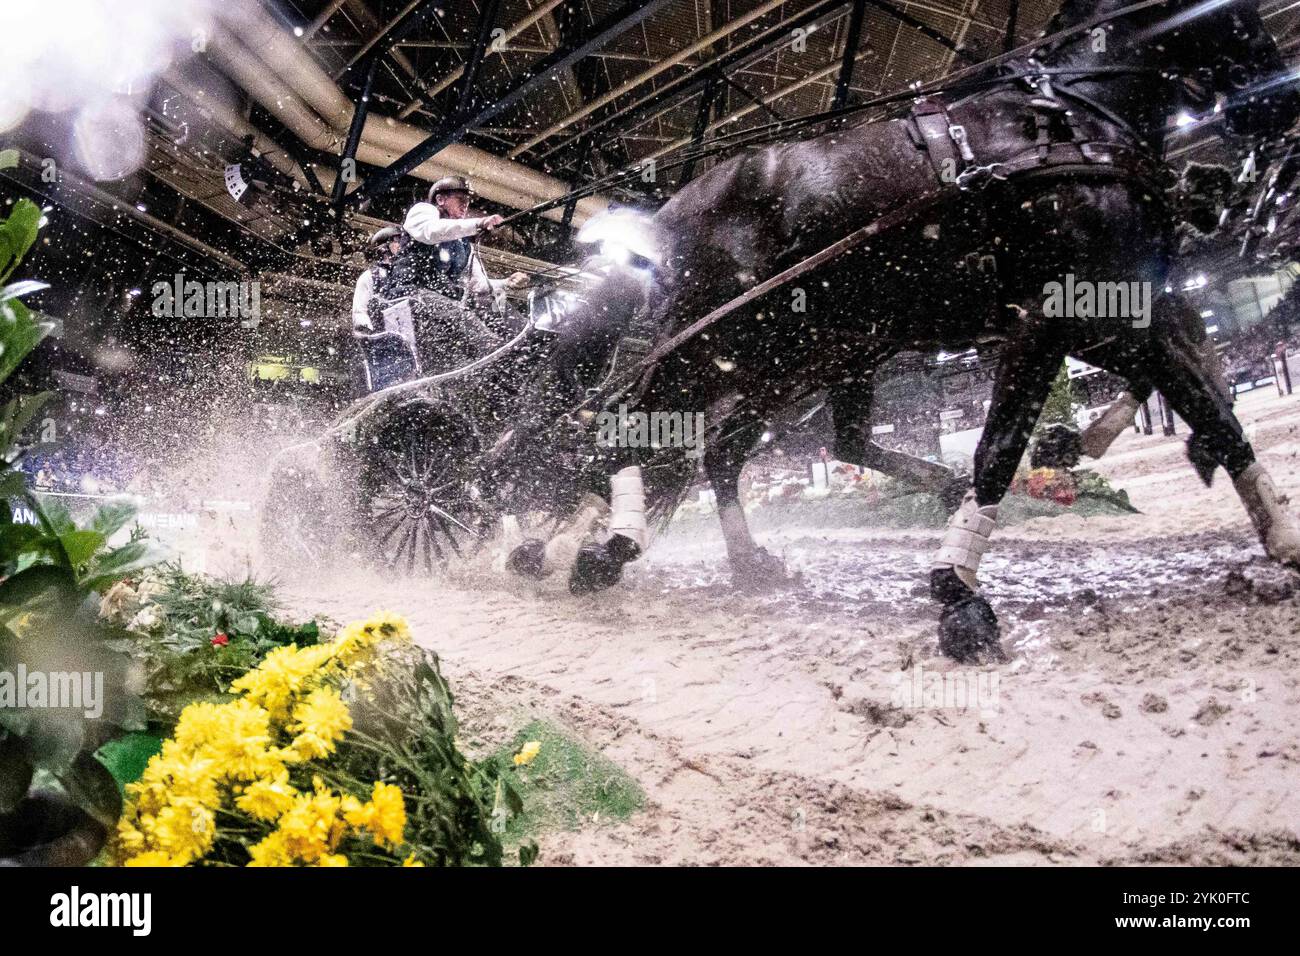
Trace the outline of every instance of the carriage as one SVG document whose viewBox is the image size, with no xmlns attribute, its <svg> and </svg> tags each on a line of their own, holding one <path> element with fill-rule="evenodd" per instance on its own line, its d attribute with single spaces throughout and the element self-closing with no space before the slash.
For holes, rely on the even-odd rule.
<svg viewBox="0 0 1300 956">
<path fill-rule="evenodd" d="M 452 560 L 474 554 L 492 538 L 505 514 L 544 535 L 548 510 L 563 511 L 598 474 L 594 432 L 581 421 L 567 416 L 547 426 L 545 447 L 506 448 L 511 427 L 525 415 L 545 376 L 549 356 L 574 293 L 546 287 L 530 291 L 527 321 L 508 311 L 488 318 L 502 333 L 500 343 L 475 355 L 458 355 L 455 367 L 447 368 L 445 303 L 417 296 L 384 305 L 390 324 L 377 336 L 359 336 L 358 371 L 367 393 L 350 404 L 314 439 L 281 450 L 272 461 L 259 527 L 263 552 L 281 567 L 314 568 L 360 561 L 399 573 L 432 573 Z M 607 381 L 638 360 L 649 344 L 643 339 L 624 335 L 603 367 L 599 380 Z"/>
</svg>

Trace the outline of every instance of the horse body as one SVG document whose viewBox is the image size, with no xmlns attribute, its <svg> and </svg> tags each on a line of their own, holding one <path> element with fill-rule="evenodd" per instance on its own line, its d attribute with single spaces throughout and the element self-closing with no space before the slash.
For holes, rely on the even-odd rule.
<svg viewBox="0 0 1300 956">
<path fill-rule="evenodd" d="M 1185 333 L 1185 316 L 1167 300 L 1143 324 L 1128 316 L 1053 317 L 1043 308 L 1047 285 L 1070 272 L 1080 282 L 1134 282 L 1162 290 L 1172 248 L 1172 222 L 1151 174 L 1165 119 L 1179 99 L 1169 70 L 1207 60 L 1206 84 L 1234 90 L 1242 85 L 1224 54 L 1248 55 L 1254 73 L 1279 70 L 1280 60 L 1252 8 L 1205 5 L 1182 27 L 1170 21 L 1186 13 L 1186 4 L 1175 2 L 1105 26 L 1104 43 L 1086 32 L 1028 62 L 1032 82 L 1012 78 L 946 105 L 948 123 L 965 131 L 968 189 L 944 180 L 907 116 L 857 126 L 737 155 L 684 188 L 653 217 L 658 262 L 647 291 L 650 313 L 665 337 L 837 240 L 900 211 L 915 211 L 897 225 L 683 342 L 655 368 L 638 397 L 641 408 L 705 413 L 711 431 L 704 466 L 718 494 L 720 517 L 733 566 L 762 568 L 736 497 L 738 471 L 770 414 L 806 392 L 828 388 L 837 424 L 837 454 L 853 461 L 853 414 L 870 405 L 871 374 L 890 356 L 904 350 L 959 349 L 990 338 L 1003 343 L 1003 357 L 983 438 L 976 455 L 974 483 L 937 559 L 931 589 L 944 606 L 944 650 L 961 659 L 997 648 L 996 618 L 976 589 L 974 570 L 1052 379 L 1067 353 L 1083 354 L 1094 364 L 1161 389 L 1236 480 L 1254 465 L 1253 452 Z M 589 359 L 594 338 L 609 336 L 629 320 L 597 289 L 588 315 L 578 314 L 557 356 L 563 380 Z M 1228 103 L 1239 124 L 1287 126 L 1296 114 L 1295 92 Z M 620 501 L 634 505 L 641 490 L 637 455 L 628 451 L 612 464 L 616 530 Z M 646 476 L 650 504 L 675 502 L 693 470 L 668 468 Z M 1057 23 L 1066 28 L 1122 6 L 1117 0 L 1069 0 Z M 1065 143 L 1076 161 L 1059 167 L 1043 161 Z M 615 536 L 614 566 L 640 552 Z"/>
</svg>

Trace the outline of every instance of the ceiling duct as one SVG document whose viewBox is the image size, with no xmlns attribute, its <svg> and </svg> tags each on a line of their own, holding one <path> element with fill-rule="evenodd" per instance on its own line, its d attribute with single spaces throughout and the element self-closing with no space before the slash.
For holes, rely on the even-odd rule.
<svg viewBox="0 0 1300 956">
<path fill-rule="evenodd" d="M 341 153 L 345 135 L 355 107 L 320 64 L 254 0 L 231 0 L 217 9 L 221 25 L 208 52 L 213 62 L 308 146 L 337 155 Z M 429 182 L 451 173 L 467 176 L 482 197 L 520 210 L 564 196 L 571 189 L 565 182 L 513 161 L 464 144 L 452 144 L 411 173 Z M 384 167 L 429 137 L 430 131 L 372 112 L 365 121 L 357 154 L 359 162 Z M 605 209 L 608 203 L 598 196 L 579 200 L 573 219 L 575 226 Z M 564 211 L 557 208 L 543 214 L 548 218 L 560 220 Z"/>
</svg>

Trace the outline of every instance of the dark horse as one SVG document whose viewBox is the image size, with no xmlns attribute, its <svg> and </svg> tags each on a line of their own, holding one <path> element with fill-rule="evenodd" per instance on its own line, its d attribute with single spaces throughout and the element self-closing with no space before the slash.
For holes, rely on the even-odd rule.
<svg viewBox="0 0 1300 956">
<path fill-rule="evenodd" d="M 638 308 L 647 310 L 662 340 L 681 333 L 701 316 L 872 223 L 889 225 L 811 271 L 680 340 L 632 390 L 616 397 L 645 412 L 704 412 L 711 440 L 704 455 L 733 565 L 760 563 L 738 501 L 737 476 L 767 419 L 805 393 L 827 388 L 841 438 L 837 454 L 854 461 L 854 428 L 869 403 L 873 370 L 899 351 L 956 350 L 991 341 L 1000 344 L 1001 360 L 970 490 L 948 527 L 931 573 L 931 593 L 943 606 L 940 641 L 944 653 L 963 662 L 1001 657 L 996 616 L 977 588 L 977 566 L 1053 378 L 1067 353 L 1162 392 L 1234 481 L 1269 556 L 1300 565 L 1300 530 L 1284 509 L 1190 336 L 1177 302 L 1150 292 L 1164 288 L 1172 247 L 1172 220 L 1163 198 L 1162 144 L 1168 116 L 1188 102 L 1204 110 L 1221 94 L 1225 125 L 1236 135 L 1276 135 L 1296 120 L 1300 102 L 1253 2 L 1168 0 L 1127 10 L 1121 0 L 1067 0 L 1048 32 L 1073 31 L 977 77 L 980 85 L 929 97 L 904 114 L 738 155 L 686 186 L 652 218 L 641 254 L 592 292 L 561 343 L 543 407 L 571 409 Z M 676 501 L 693 474 L 692 467 L 660 467 L 631 447 L 609 451 L 610 536 L 583 551 L 572 573 L 573 590 L 606 585 L 647 546 L 647 512 Z M 1150 310 L 1049 309 L 1053 283 L 1147 292 Z"/>
</svg>

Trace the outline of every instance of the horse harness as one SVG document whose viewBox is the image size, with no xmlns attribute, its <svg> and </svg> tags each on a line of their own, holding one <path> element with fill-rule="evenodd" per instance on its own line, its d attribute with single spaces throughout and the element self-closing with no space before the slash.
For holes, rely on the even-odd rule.
<svg viewBox="0 0 1300 956">
<path fill-rule="evenodd" d="M 1036 95 L 1028 99 L 1035 135 L 1032 143 L 1009 158 L 981 164 L 962 126 L 953 122 L 945 102 L 935 97 L 925 97 L 914 103 L 907 116 L 907 129 L 915 146 L 926 153 L 939 182 L 936 187 L 728 301 L 650 350 L 641 363 L 642 372 L 630 385 L 633 398 L 643 397 L 660 361 L 727 315 L 883 233 L 911 222 L 926 212 L 951 201 L 954 191 L 968 195 L 993 183 L 1042 177 L 1106 179 L 1139 183 L 1156 199 L 1163 201 L 1166 173 L 1153 152 L 1121 142 L 1089 140 L 1079 128 L 1077 116 L 1067 107 L 1044 75 L 1029 82 Z M 973 253 L 967 257 L 969 267 L 980 274 L 995 271 L 997 262 L 991 254 Z M 1062 91 L 1063 95 L 1083 101 L 1086 108 L 1096 106 L 1078 94 Z M 591 396 L 584 406 L 605 396 Z M 1116 121 L 1103 110 L 1103 119 Z M 1125 123 L 1118 124 L 1133 136 Z"/>
<path fill-rule="evenodd" d="M 982 163 L 969 142 L 965 128 L 952 120 L 947 103 L 936 97 L 925 97 L 914 103 L 907 115 L 907 131 L 917 149 L 925 153 L 940 183 L 954 185 L 960 190 L 982 189 L 991 182 L 1045 176 L 1137 181 L 1156 197 L 1163 194 L 1166 172 L 1152 150 L 1122 142 L 1090 139 L 1080 126 L 1078 115 L 1062 98 L 1077 100 L 1081 106 L 1120 128 L 1139 144 L 1143 139 L 1121 119 L 1064 83 L 1059 93 L 1045 73 L 1024 79 L 1033 94 L 1026 102 L 1034 130 L 1033 142 L 1009 158 Z"/>
</svg>

